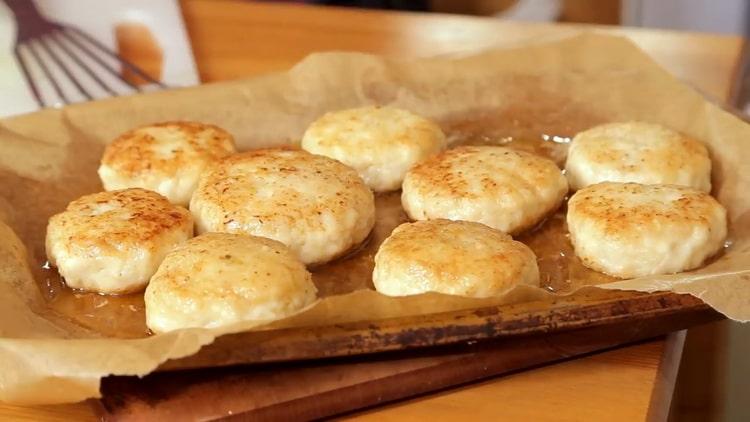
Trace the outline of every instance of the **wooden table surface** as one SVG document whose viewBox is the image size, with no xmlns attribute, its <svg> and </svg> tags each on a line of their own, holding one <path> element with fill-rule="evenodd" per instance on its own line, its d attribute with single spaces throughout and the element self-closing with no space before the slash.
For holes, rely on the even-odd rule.
<svg viewBox="0 0 750 422">
<path fill-rule="evenodd" d="M 356 50 L 398 57 L 421 57 L 439 54 L 471 52 L 536 37 L 556 37 L 582 30 L 582 26 L 512 23 L 491 19 L 446 15 L 399 13 L 221 0 L 182 0 L 183 12 L 202 80 L 206 82 L 243 77 L 287 69 L 310 52 L 324 50 Z M 685 333 L 676 333 L 665 338 L 498 378 L 485 382 L 371 410 L 346 417 L 358 420 L 455 420 L 469 415 L 478 420 L 662 420 L 666 418 Z M 592 29 L 622 34 L 629 37 L 672 73 L 709 95 L 721 100 L 728 99 L 743 43 L 739 37 L 619 28 L 588 27 Z M 81 403 L 55 406 L 25 407 L 0 404 L 0 420 L 95 420 L 89 405 Z"/>
</svg>

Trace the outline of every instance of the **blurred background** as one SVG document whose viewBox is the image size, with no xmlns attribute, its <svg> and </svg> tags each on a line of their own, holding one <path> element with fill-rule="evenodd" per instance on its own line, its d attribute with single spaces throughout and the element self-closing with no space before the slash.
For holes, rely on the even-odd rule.
<svg viewBox="0 0 750 422">
<path fill-rule="evenodd" d="M 329 5 L 453 13 L 487 16 L 494 16 L 499 18 L 525 21 L 572 22 L 700 31 L 742 35 L 746 33 L 748 17 L 748 2 L 744 0 L 468 0 L 464 1 L 456 0 L 313 0 L 308 3 Z"/>
</svg>

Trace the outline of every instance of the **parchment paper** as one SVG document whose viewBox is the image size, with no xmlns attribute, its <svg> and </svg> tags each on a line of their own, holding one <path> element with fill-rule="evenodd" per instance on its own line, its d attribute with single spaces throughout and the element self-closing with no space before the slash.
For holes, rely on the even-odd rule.
<svg viewBox="0 0 750 422">
<path fill-rule="evenodd" d="M 372 103 L 397 105 L 436 119 L 473 110 L 504 110 L 522 105 L 541 119 L 551 110 L 534 107 L 553 95 L 560 107 L 574 106 L 595 111 L 602 119 L 612 121 L 636 119 L 661 123 L 706 142 L 713 157 L 715 194 L 729 210 L 732 243 L 723 256 L 702 269 L 688 273 L 615 282 L 601 288 L 649 291 L 667 290 L 694 295 L 734 320 L 748 321 L 750 313 L 750 127 L 673 78 L 627 40 L 615 37 L 585 34 L 549 43 L 523 46 L 457 59 L 441 58 L 412 61 L 397 61 L 356 53 L 323 53 L 310 56 L 287 73 L 253 79 L 109 100 L 36 113 L 0 121 L 0 249 L 0 401 L 22 403 L 61 403 L 99 396 L 99 379 L 110 374 L 145 375 L 167 359 L 190 355 L 222 333 L 254 328 L 250 323 L 219 330 L 190 329 L 138 339 L 102 338 L 79 328 L 45 308 L 44 298 L 34 281 L 29 255 L 39 253 L 46 223 L 28 216 L 63 209 L 77 188 L 97 178 L 92 169 L 101 145 L 133 126 L 164 120 L 187 119 L 216 123 L 234 133 L 241 149 L 296 143 L 308 123 L 326 111 Z M 273 324 L 277 327 L 372 319 L 460 309 L 541 298 L 551 293 L 523 286 L 500 298 L 479 300 L 433 294 L 396 299 L 365 290 L 323 299 L 301 314 Z"/>
</svg>

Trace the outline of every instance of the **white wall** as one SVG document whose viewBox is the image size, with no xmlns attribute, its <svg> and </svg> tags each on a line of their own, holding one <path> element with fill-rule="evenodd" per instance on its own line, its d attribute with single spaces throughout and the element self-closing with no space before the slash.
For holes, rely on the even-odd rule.
<svg viewBox="0 0 750 422">
<path fill-rule="evenodd" d="M 746 33 L 749 2 L 742 0 L 622 0 L 622 10 L 623 24 L 629 26 L 699 31 L 742 35 Z"/>
</svg>

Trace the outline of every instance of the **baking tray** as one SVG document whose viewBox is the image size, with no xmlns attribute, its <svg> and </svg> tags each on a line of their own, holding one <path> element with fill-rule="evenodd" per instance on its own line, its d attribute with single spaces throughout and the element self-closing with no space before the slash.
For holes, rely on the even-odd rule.
<svg viewBox="0 0 750 422">
<path fill-rule="evenodd" d="M 158 370 L 179 370 L 253 363 L 262 363 L 347 356 L 467 342 L 503 337 L 544 335 L 553 332 L 595 327 L 626 327 L 635 338 L 644 333 L 654 336 L 691 327 L 707 320 L 722 318 L 719 314 L 693 296 L 670 293 L 645 294 L 634 292 L 596 290 L 592 289 L 550 301 L 538 301 L 402 318 L 266 331 L 255 331 L 224 335 L 192 356 L 165 362 Z"/>
</svg>

